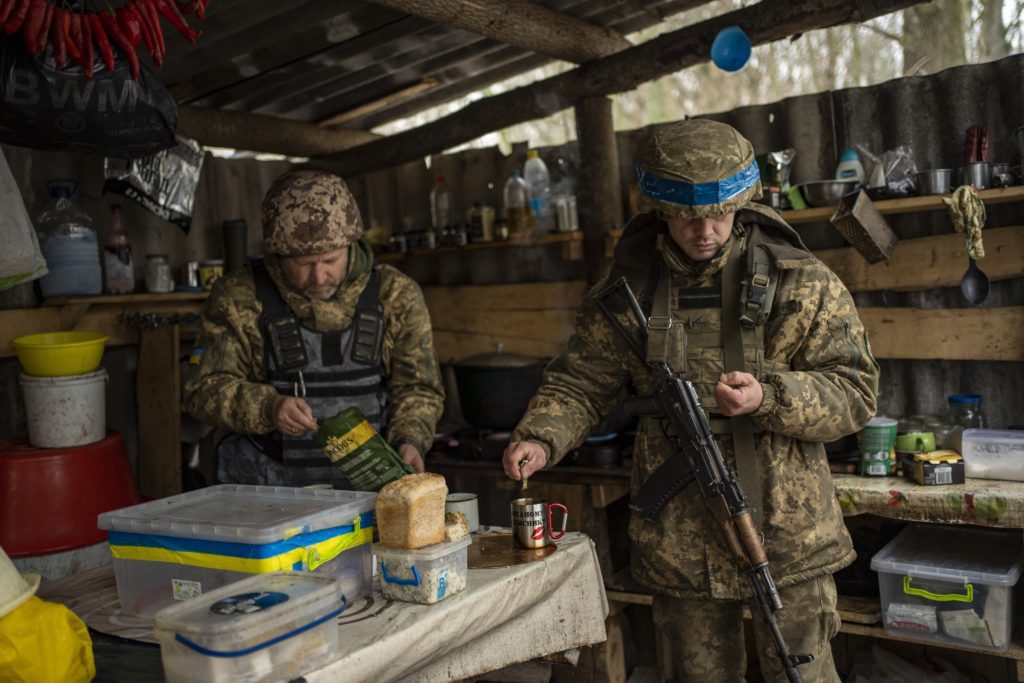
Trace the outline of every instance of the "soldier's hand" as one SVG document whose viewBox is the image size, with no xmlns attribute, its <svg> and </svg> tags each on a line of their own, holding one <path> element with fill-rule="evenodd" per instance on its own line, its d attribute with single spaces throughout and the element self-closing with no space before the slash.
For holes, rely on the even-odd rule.
<svg viewBox="0 0 1024 683">
<path fill-rule="evenodd" d="M 424 459 L 418 449 L 414 445 L 406 443 L 401 445 L 398 450 L 398 454 L 405 463 L 411 465 L 417 473 L 423 473 L 425 469 Z"/>
<path fill-rule="evenodd" d="M 510 443 L 503 454 L 503 465 L 505 473 L 510 479 L 517 480 L 527 478 L 544 467 L 547 461 L 547 456 L 543 446 L 534 442 L 525 441 Z M 520 468 L 520 464 L 524 459 L 528 460 Z"/>
<path fill-rule="evenodd" d="M 763 389 L 759 381 L 750 373 L 735 371 L 721 375 L 715 387 L 714 392 L 719 411 L 726 416 L 742 415 L 754 412 L 759 408 L 763 400 Z"/>
<path fill-rule="evenodd" d="M 274 420 L 275 428 L 283 434 L 290 436 L 299 436 L 309 431 L 316 430 L 318 426 L 311 408 L 303 398 L 282 396 L 278 400 L 274 410 Z"/>
</svg>

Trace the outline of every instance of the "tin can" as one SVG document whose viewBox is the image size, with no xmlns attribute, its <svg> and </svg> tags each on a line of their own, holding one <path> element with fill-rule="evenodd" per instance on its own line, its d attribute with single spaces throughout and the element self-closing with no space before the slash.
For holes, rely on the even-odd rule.
<svg viewBox="0 0 1024 683">
<path fill-rule="evenodd" d="M 199 262 L 195 261 L 190 261 L 185 264 L 183 281 L 185 286 L 191 288 L 195 289 L 200 287 L 199 270 Z"/>
<path fill-rule="evenodd" d="M 223 274 L 224 266 L 223 260 L 218 259 L 199 262 L 199 279 L 204 290 L 210 291 Z"/>
</svg>

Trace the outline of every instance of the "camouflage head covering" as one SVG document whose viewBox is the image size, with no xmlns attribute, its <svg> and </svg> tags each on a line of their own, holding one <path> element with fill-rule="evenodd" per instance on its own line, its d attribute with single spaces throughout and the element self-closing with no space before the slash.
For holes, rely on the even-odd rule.
<svg viewBox="0 0 1024 683">
<path fill-rule="evenodd" d="M 344 247 L 360 239 L 363 233 L 363 226 L 358 207 L 353 196 L 342 178 L 326 172 L 301 169 L 283 174 L 274 181 L 263 200 L 262 219 L 265 252 L 285 256 L 323 253 Z"/>
<path fill-rule="evenodd" d="M 638 203 L 641 212 L 657 211 L 665 217 L 694 218 L 715 217 L 739 210 L 751 200 L 762 196 L 759 172 L 751 143 L 729 125 L 707 119 L 690 119 L 667 125 L 657 130 L 647 141 L 639 154 L 637 168 L 639 194 Z"/>
</svg>

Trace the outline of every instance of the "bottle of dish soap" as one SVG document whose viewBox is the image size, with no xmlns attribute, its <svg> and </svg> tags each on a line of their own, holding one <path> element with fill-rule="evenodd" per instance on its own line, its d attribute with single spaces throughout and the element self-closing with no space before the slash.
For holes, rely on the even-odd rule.
<svg viewBox="0 0 1024 683">
<path fill-rule="evenodd" d="M 865 174 L 863 166 L 856 151 L 849 148 L 843 150 L 839 158 L 839 162 L 837 166 L 835 178 L 838 180 L 856 180 L 858 184 L 863 184 L 865 179 Z"/>
</svg>

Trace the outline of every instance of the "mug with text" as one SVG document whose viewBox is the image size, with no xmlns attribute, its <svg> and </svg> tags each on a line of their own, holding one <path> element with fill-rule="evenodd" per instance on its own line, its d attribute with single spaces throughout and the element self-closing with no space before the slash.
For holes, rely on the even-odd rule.
<svg viewBox="0 0 1024 683">
<path fill-rule="evenodd" d="M 531 498 L 522 498 L 512 501 L 511 506 L 512 525 L 514 541 L 518 547 L 529 549 L 540 548 L 550 544 L 554 540 L 560 539 L 565 533 L 568 517 L 568 509 L 560 503 L 549 503 L 543 500 Z M 562 517 L 560 530 L 554 531 L 552 520 L 552 508 L 556 508 L 562 511 Z"/>
</svg>

